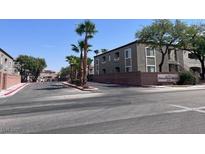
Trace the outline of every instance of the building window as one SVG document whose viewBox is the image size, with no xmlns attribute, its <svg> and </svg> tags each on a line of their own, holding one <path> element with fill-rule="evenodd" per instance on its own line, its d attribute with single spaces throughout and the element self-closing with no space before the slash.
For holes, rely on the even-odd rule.
<svg viewBox="0 0 205 154">
<path fill-rule="evenodd" d="M 195 55 L 197 54 L 191 53 L 189 53 L 188 56 L 188 58 L 193 59 L 197 59 L 199 58 Z"/>
<path fill-rule="evenodd" d="M 125 64 L 125 72 L 132 72 L 132 55 L 131 48 L 127 49 L 124 50 Z"/>
<path fill-rule="evenodd" d="M 120 57 L 119 52 L 116 52 L 114 55 L 114 60 L 119 60 L 119 55 Z"/>
<path fill-rule="evenodd" d="M 109 54 L 108 59 L 110 62 L 111 60 L 111 56 Z"/>
<path fill-rule="evenodd" d="M 96 72 L 99 76 L 99 59 L 96 59 L 95 64 L 96 70 Z"/>
<path fill-rule="evenodd" d="M 120 72 L 120 67 L 115 67 L 115 72 L 118 73 Z"/>
<path fill-rule="evenodd" d="M 156 72 L 155 67 L 156 66 L 147 66 L 147 72 Z"/>
<path fill-rule="evenodd" d="M 101 70 L 103 71 L 103 74 L 106 74 L 106 69 Z"/>
<path fill-rule="evenodd" d="M 155 56 L 155 52 L 153 48 L 148 48 L 147 46 L 146 51 L 146 56 Z"/>
<path fill-rule="evenodd" d="M 147 65 L 153 65 L 154 67 L 155 63 L 155 57 L 147 57 Z"/>
<path fill-rule="evenodd" d="M 179 70 L 178 69 L 178 65 L 174 64 L 169 64 L 169 72 L 178 72 Z"/>
<path fill-rule="evenodd" d="M 175 61 L 177 61 L 177 51 L 175 50 L 168 50 L 168 60 Z"/>
<path fill-rule="evenodd" d="M 171 60 L 171 50 L 168 50 L 168 60 Z"/>
<path fill-rule="evenodd" d="M 1 55 L 0 60 L 0 64 L 3 64 L 3 55 Z"/>
<path fill-rule="evenodd" d="M 5 57 L 4 62 L 5 68 L 8 68 L 8 59 L 6 58 Z M 6 70 L 5 69 L 5 71 L 6 71 Z"/>
<path fill-rule="evenodd" d="M 156 56 L 155 49 L 147 47 L 145 49 L 145 54 L 146 58 L 145 56 L 146 60 L 146 72 L 156 72 Z"/>
<path fill-rule="evenodd" d="M 178 51 L 174 50 L 174 58 L 176 62 L 177 60 L 177 52 Z"/>
<path fill-rule="evenodd" d="M 105 63 L 106 61 L 106 57 L 104 55 L 102 58 L 102 62 Z"/>
<path fill-rule="evenodd" d="M 130 67 L 126 67 L 126 70 L 124 71 L 128 72 L 132 72 L 132 68 Z"/>
<path fill-rule="evenodd" d="M 127 49 L 125 51 L 125 57 L 126 59 L 131 58 L 131 48 Z"/>
</svg>

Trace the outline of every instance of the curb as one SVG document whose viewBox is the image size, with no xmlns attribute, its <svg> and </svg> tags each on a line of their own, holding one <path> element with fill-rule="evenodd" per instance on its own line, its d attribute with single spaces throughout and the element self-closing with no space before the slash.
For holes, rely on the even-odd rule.
<svg viewBox="0 0 205 154">
<path fill-rule="evenodd" d="M 98 88 L 90 87 L 91 89 L 88 88 L 84 89 L 83 87 L 74 85 L 75 84 L 71 84 L 67 82 L 61 82 L 64 84 L 77 89 L 84 91 L 91 91 L 98 90 Z"/>
<path fill-rule="evenodd" d="M 15 94 L 21 90 L 29 84 L 27 83 L 21 85 L 20 86 L 15 88 L 16 89 L 11 89 L 10 91 L 6 92 L 1 95 L 0 96 L 1 97 L 7 97 L 11 96 Z"/>
</svg>

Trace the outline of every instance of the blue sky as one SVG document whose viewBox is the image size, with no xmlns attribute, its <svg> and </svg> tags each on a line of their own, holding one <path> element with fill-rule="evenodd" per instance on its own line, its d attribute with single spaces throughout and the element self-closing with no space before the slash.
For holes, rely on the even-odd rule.
<svg viewBox="0 0 205 154">
<path fill-rule="evenodd" d="M 63 20 L 58 19 L 56 20 L 40 20 L 0 20 L 0 47 L 6 51 L 14 57 L 16 57 L 21 54 L 31 55 L 32 56 L 45 58 L 49 69 L 59 71 L 61 67 L 64 67 L 68 65 L 65 60 L 65 56 L 73 54 L 74 55 L 79 55 L 71 51 L 70 44 L 75 43 L 82 38 L 74 32 L 77 24 L 84 20 L 73 20 L 69 19 Z M 92 48 L 93 50 L 102 48 L 111 49 L 130 42 L 135 40 L 135 32 L 140 29 L 145 25 L 151 24 L 152 20 L 129 20 L 92 20 L 96 25 L 98 32 L 94 38 L 90 42 L 93 46 Z M 202 20 L 185 20 L 188 24 L 203 22 Z M 93 57 L 95 53 L 89 53 L 89 57 Z"/>
</svg>

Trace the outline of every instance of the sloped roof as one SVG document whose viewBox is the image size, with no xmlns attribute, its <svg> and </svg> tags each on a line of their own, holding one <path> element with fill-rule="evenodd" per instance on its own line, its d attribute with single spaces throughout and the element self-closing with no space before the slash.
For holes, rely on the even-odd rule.
<svg viewBox="0 0 205 154">
<path fill-rule="evenodd" d="M 4 50 L 0 48 L 0 52 L 1 52 L 8 56 L 9 57 L 13 60 L 15 59 L 5 51 Z"/>
<path fill-rule="evenodd" d="M 94 56 L 94 58 L 100 56 L 104 54 L 107 54 L 108 53 L 116 50 L 130 45 L 136 43 L 142 43 L 140 41 L 136 40 L 135 41 L 128 43 L 119 47 L 113 49 L 106 52 L 102 53 L 99 54 Z"/>
</svg>

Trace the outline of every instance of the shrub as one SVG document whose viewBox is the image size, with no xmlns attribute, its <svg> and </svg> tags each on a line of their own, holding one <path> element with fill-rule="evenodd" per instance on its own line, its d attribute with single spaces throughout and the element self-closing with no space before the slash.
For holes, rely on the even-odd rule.
<svg viewBox="0 0 205 154">
<path fill-rule="evenodd" d="M 73 79 L 72 84 L 74 84 L 78 86 L 80 86 L 80 80 L 78 79 Z"/>
<path fill-rule="evenodd" d="M 188 71 L 184 71 L 180 73 L 179 74 L 179 79 L 178 84 L 181 85 L 194 85 L 198 83 L 199 81 L 198 77 L 195 76 L 192 72 Z"/>
</svg>

